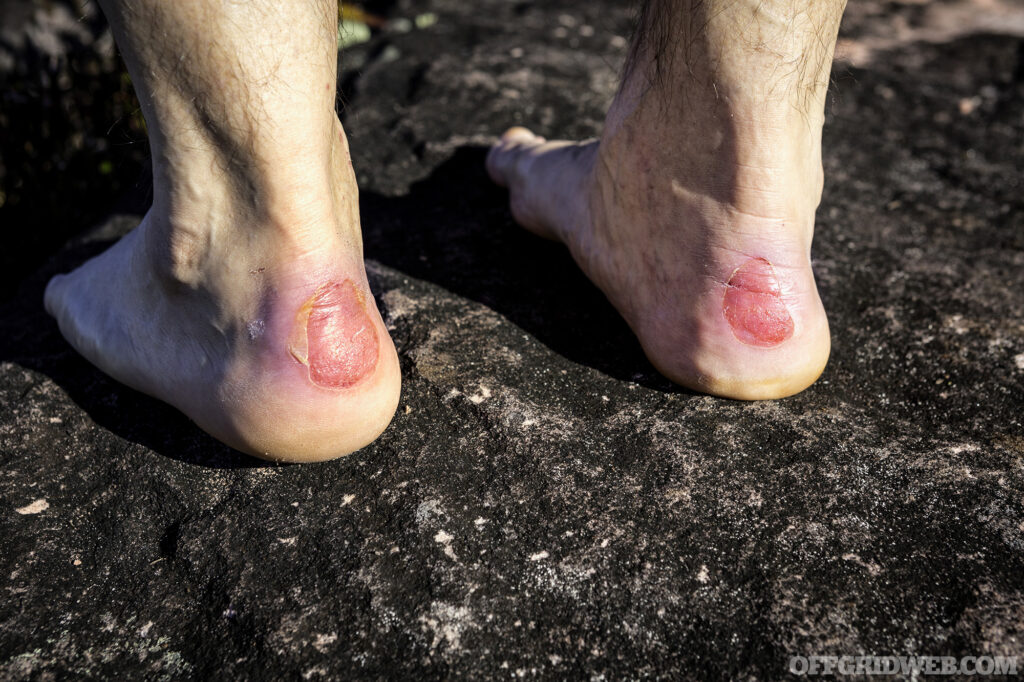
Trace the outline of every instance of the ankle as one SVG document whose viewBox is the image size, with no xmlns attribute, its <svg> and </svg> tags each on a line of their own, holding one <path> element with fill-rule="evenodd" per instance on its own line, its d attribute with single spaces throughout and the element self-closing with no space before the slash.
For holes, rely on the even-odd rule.
<svg viewBox="0 0 1024 682">
<path fill-rule="evenodd" d="M 740 119 L 724 113 L 711 122 L 689 123 L 667 122 L 663 119 L 650 123 L 643 114 L 629 117 L 613 134 L 604 136 L 598 150 L 601 161 L 593 165 L 598 195 L 610 187 L 620 188 L 628 194 L 642 196 L 652 191 L 690 205 L 697 196 L 704 206 L 701 217 L 712 231 L 744 231 L 738 226 L 749 225 L 749 233 L 772 233 L 792 239 L 793 234 L 803 234 L 809 247 L 815 212 L 824 186 L 820 156 L 820 134 L 815 131 L 775 125 L 772 121 L 749 118 Z M 712 130 L 711 134 L 701 135 L 699 130 Z"/>
<path fill-rule="evenodd" d="M 341 246 L 338 234 L 354 234 L 358 243 L 358 215 L 338 215 L 355 200 L 354 183 L 332 171 L 310 167 L 254 171 L 250 168 L 228 169 L 221 173 L 212 172 L 200 155 L 186 167 L 177 169 L 179 174 L 164 173 L 164 181 L 156 188 L 153 205 L 141 229 L 147 264 L 160 283 L 173 290 L 193 289 L 210 284 L 208 274 L 240 271 L 242 266 L 254 271 L 301 259 L 308 261 L 320 253 L 323 260 L 336 256 Z M 235 267 L 226 269 L 217 265 L 231 262 Z M 239 242 L 248 245 L 242 253 L 237 248 Z"/>
</svg>

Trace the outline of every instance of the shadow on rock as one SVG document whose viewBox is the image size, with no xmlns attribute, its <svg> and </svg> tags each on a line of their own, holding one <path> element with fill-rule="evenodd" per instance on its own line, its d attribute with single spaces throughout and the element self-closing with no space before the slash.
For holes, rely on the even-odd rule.
<svg viewBox="0 0 1024 682">
<path fill-rule="evenodd" d="M 515 225 L 509 212 L 507 191 L 494 185 L 484 171 L 485 147 L 461 147 L 425 179 L 414 183 L 407 194 L 395 197 L 372 192 L 362 192 L 361 207 L 366 257 L 475 301 L 493 309 L 567 359 L 625 381 L 633 381 L 661 391 L 685 391 L 659 374 L 646 358 L 632 331 L 599 289 L 583 275 L 564 246 L 535 236 Z"/>
<path fill-rule="evenodd" d="M 214 468 L 253 468 L 276 465 L 257 460 L 232 449 L 209 436 L 173 407 L 118 383 L 90 364 L 63 339 L 56 323 L 43 309 L 43 294 L 46 283 L 53 274 L 68 271 L 109 247 L 116 239 L 92 239 L 77 242 L 61 252 L 40 271 L 23 283 L 16 296 L 0 309 L 0 362 L 9 362 L 48 376 L 97 424 L 120 438 L 136 443 L 168 457 L 192 464 Z M 81 434 L 82 444 L 95 441 L 94 452 L 111 447 L 103 432 L 87 428 Z M 118 219 L 124 231 L 131 228 L 135 221 Z"/>
</svg>

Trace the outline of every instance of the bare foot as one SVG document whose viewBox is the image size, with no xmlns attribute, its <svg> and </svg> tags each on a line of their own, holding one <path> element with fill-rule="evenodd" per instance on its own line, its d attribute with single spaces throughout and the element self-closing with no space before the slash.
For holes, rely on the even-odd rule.
<svg viewBox="0 0 1024 682">
<path fill-rule="evenodd" d="M 140 226 L 107 251 L 68 275 L 54 277 L 46 289 L 45 304 L 70 343 L 90 361 L 119 381 L 174 405 L 216 438 L 254 456 L 281 461 L 320 461 L 349 453 L 374 440 L 388 424 L 397 405 L 400 383 L 397 355 L 369 291 L 362 259 L 356 183 L 343 130 L 333 113 L 335 52 L 333 13 L 303 4 L 275 9 L 295 16 L 267 17 L 236 5 L 210 8 L 154 2 L 131 14 L 105 7 L 130 66 L 150 128 L 154 157 L 154 204 Z M 212 31 L 223 52 L 211 49 L 179 63 L 179 42 L 204 41 Z M 253 42 L 273 21 L 301 29 L 294 38 L 271 36 L 266 47 Z M 275 55 L 295 55 L 265 65 L 262 60 Z M 313 94 L 296 101 L 294 90 Z M 150 31 L 163 37 L 146 43 Z"/>
<path fill-rule="evenodd" d="M 654 1 L 650 2 L 633 64 L 608 114 L 602 139 L 583 143 L 549 142 L 522 128 L 511 128 L 491 150 L 486 164 L 493 181 L 509 188 L 512 214 L 527 230 L 564 242 L 581 268 L 605 294 L 634 330 L 652 363 L 671 380 L 699 391 L 740 399 L 778 398 L 804 390 L 822 373 L 831 348 L 828 325 L 809 262 L 815 212 L 823 182 L 820 147 L 825 91 L 842 4 L 825 0 L 816 9 L 793 11 L 789 2 L 671 3 Z M 690 49 L 669 45 L 657 60 L 651 51 L 658 20 L 676 26 L 684 17 L 699 29 L 699 41 L 677 32 Z M 813 65 L 804 71 L 782 68 L 797 61 Z"/>
</svg>

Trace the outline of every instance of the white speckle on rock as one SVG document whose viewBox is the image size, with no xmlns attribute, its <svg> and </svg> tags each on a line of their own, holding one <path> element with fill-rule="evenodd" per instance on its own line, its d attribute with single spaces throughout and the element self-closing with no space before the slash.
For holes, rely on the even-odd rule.
<svg viewBox="0 0 1024 682">
<path fill-rule="evenodd" d="M 852 553 L 847 553 L 841 556 L 844 561 L 850 561 L 859 565 L 866 569 L 870 575 L 875 576 L 879 575 L 881 572 L 881 567 L 874 562 L 866 561 L 861 558 L 858 554 Z"/>
<path fill-rule="evenodd" d="M 549 557 L 549 553 L 545 550 L 541 551 L 533 554 L 529 557 L 531 561 L 537 561 L 545 559 Z"/>
<path fill-rule="evenodd" d="M 442 545 L 445 555 L 454 560 L 458 560 L 457 556 L 450 544 L 454 537 L 442 529 L 435 534 L 433 538 L 435 542 Z"/>
<path fill-rule="evenodd" d="M 706 565 L 702 565 L 696 577 L 697 581 L 703 584 L 707 584 L 709 581 L 709 574 L 708 569 Z"/>
<path fill-rule="evenodd" d="M 44 499 L 40 498 L 35 500 L 28 505 L 15 509 L 18 514 L 29 515 L 41 513 L 49 508 L 48 502 Z"/>
<path fill-rule="evenodd" d="M 433 517 L 440 517 L 444 512 L 438 500 L 434 499 L 426 499 L 418 505 L 414 514 L 415 521 L 420 525 Z"/>
<path fill-rule="evenodd" d="M 465 607 L 453 605 L 441 602 L 432 602 L 429 615 L 420 616 L 419 620 L 424 630 L 430 630 L 433 634 L 433 640 L 429 648 L 435 649 L 443 643 L 448 650 L 457 650 L 461 648 L 461 636 L 468 627 L 476 627 L 471 611 Z"/>
<path fill-rule="evenodd" d="M 474 520 L 474 524 L 478 527 L 482 527 L 482 526 L 487 523 L 487 519 L 486 519 L 482 517 L 478 517 Z"/>
<path fill-rule="evenodd" d="M 317 634 L 313 643 L 315 648 L 322 653 L 326 653 L 330 645 L 337 641 L 338 637 L 334 631 L 329 634 Z"/>
<path fill-rule="evenodd" d="M 1024 353 L 1014 355 L 1014 362 L 1017 368 L 1024 371 Z"/>
<path fill-rule="evenodd" d="M 955 314 L 946 317 L 943 321 L 944 326 L 953 330 L 956 334 L 961 335 L 970 331 L 973 325 L 970 321 L 965 319 L 961 314 Z"/>
<path fill-rule="evenodd" d="M 398 289 L 394 289 L 387 292 L 383 295 L 384 300 L 387 305 L 388 319 L 397 319 L 415 314 L 423 303 L 417 299 L 411 298 Z"/>
<path fill-rule="evenodd" d="M 479 404 L 488 398 L 490 398 L 492 394 L 489 388 L 481 383 L 480 387 L 480 391 L 476 394 L 470 397 L 470 401 L 475 404 Z"/>
<path fill-rule="evenodd" d="M 342 507 L 346 506 L 352 502 L 355 498 L 355 494 L 347 494 L 343 496 L 341 505 Z"/>
<path fill-rule="evenodd" d="M 291 546 L 297 543 L 297 536 L 291 536 L 293 537 L 277 538 L 278 542 L 286 546 Z"/>
</svg>

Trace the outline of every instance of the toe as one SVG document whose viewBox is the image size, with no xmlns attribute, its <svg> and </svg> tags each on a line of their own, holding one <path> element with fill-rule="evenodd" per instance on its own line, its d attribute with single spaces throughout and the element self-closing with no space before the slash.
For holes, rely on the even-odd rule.
<svg viewBox="0 0 1024 682">
<path fill-rule="evenodd" d="M 486 161 L 486 168 L 492 180 L 497 184 L 503 187 L 508 187 L 512 180 L 512 176 L 516 163 L 524 151 L 544 142 L 544 139 L 535 135 L 526 128 L 517 126 L 508 129 L 490 149 Z"/>
<path fill-rule="evenodd" d="M 59 274 L 51 278 L 46 287 L 44 293 L 44 307 L 48 314 L 57 319 L 61 307 L 60 303 L 64 297 L 64 291 L 66 287 L 67 275 Z"/>
<path fill-rule="evenodd" d="M 519 142 L 543 141 L 543 138 L 535 134 L 530 130 L 521 126 L 513 126 L 504 132 L 501 139 L 502 142 L 512 143 Z"/>
</svg>

